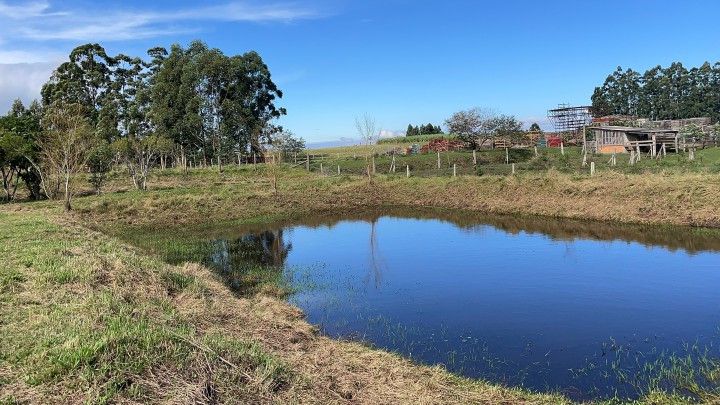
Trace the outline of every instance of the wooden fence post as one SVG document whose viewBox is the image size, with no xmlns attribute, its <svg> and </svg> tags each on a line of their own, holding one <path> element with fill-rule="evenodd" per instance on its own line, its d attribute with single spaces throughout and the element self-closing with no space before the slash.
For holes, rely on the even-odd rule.
<svg viewBox="0 0 720 405">
<path fill-rule="evenodd" d="M 410 172 L 409 165 L 406 165 L 406 177 L 410 178 L 408 177 L 410 177 Z"/>
<path fill-rule="evenodd" d="M 562 140 L 560 143 L 561 155 L 564 155 L 564 143 Z"/>
<path fill-rule="evenodd" d="M 512 163 L 511 166 L 511 174 L 514 175 L 515 175 L 515 163 Z"/>
<path fill-rule="evenodd" d="M 656 157 L 657 152 L 656 147 L 656 135 L 653 134 L 652 137 L 652 146 L 651 155 L 652 157 Z"/>
<path fill-rule="evenodd" d="M 341 171 L 339 163 L 337 166 L 337 174 L 340 175 L 341 175 Z"/>
<path fill-rule="evenodd" d="M 590 175 L 591 177 L 594 176 L 595 172 L 595 162 L 590 162 Z"/>
<path fill-rule="evenodd" d="M 506 164 L 509 164 L 509 151 L 507 147 L 505 148 L 506 156 Z"/>
<path fill-rule="evenodd" d="M 437 154 L 437 169 L 440 169 L 441 167 L 440 152 L 438 149 Z"/>
<path fill-rule="evenodd" d="M 473 165 L 476 166 L 477 164 L 477 160 L 476 151 L 474 148 L 472 152 L 473 154 Z"/>
<path fill-rule="evenodd" d="M 457 168 L 456 166 L 458 165 L 454 164 L 453 165 L 453 177 L 456 177 L 457 173 Z"/>
<path fill-rule="evenodd" d="M 306 169 L 309 173 L 310 169 L 310 158 L 309 154 L 306 154 Z"/>
</svg>

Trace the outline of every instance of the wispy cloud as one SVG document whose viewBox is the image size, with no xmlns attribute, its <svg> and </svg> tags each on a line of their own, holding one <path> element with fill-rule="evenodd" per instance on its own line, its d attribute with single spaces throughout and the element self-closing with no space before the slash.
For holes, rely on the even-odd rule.
<svg viewBox="0 0 720 405">
<path fill-rule="evenodd" d="M 65 15 L 61 12 L 49 12 L 50 4 L 44 1 L 42 2 L 29 2 L 19 5 L 11 5 L 4 2 L 0 2 L 0 16 L 6 17 L 11 19 L 22 20 L 30 18 L 45 17 L 55 17 Z"/>
<path fill-rule="evenodd" d="M 112 9 L 102 8 L 77 9 L 56 7 L 48 2 L 32 2 L 21 5 L 12 5 L 0 0 L 0 23 L 5 26 L 5 34 L 21 39 L 38 41 L 59 40 L 88 41 L 109 41 L 156 37 L 198 31 L 192 27 L 186 27 L 186 23 L 206 21 L 239 22 L 289 22 L 297 20 L 316 18 L 322 16 L 318 10 L 298 3 L 284 3 L 235 1 L 206 6 L 165 10 L 147 9 Z"/>
</svg>

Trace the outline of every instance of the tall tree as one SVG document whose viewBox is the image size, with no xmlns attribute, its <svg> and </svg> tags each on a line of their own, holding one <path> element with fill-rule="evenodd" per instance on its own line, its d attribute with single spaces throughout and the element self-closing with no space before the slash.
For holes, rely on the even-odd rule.
<svg viewBox="0 0 720 405">
<path fill-rule="evenodd" d="M 641 116 L 656 120 L 669 119 L 678 119 L 702 116 L 709 116 L 716 122 L 720 117 L 720 62 L 713 65 L 707 62 L 700 66 L 687 69 L 678 61 L 665 68 L 656 66 L 646 71 L 641 75 L 631 69 L 624 70 L 620 67 L 607 78 L 602 86 L 595 88 L 592 97 L 592 104 L 595 115 L 623 114 Z"/>
<path fill-rule="evenodd" d="M 98 44 L 86 44 L 72 50 L 68 61 L 61 64 L 53 73 L 50 79 L 42 88 L 41 92 L 43 104 L 48 106 L 59 101 L 65 104 L 75 104 L 83 107 L 83 114 L 89 119 L 89 123 L 93 126 L 97 124 L 103 100 L 109 91 L 111 83 L 111 70 L 115 62 L 106 52 L 104 48 Z"/>
<path fill-rule="evenodd" d="M 167 56 L 164 55 L 151 81 L 151 101 L 150 116 L 157 131 L 167 136 L 186 150 L 199 153 L 205 160 L 247 151 L 262 154 L 262 144 L 269 143 L 270 137 L 281 128 L 271 125 L 272 121 L 285 114 L 285 109 L 276 107 L 275 103 L 283 94 L 273 82 L 268 68 L 257 53 L 249 52 L 243 55 L 228 57 L 216 49 L 209 49 L 203 42 L 195 41 L 186 49 L 174 44 Z M 161 55 L 161 51 L 155 53 Z"/>
</svg>

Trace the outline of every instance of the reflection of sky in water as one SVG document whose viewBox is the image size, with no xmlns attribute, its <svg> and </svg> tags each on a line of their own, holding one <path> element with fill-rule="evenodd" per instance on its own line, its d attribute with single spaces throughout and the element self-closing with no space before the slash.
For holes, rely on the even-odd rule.
<svg viewBox="0 0 720 405">
<path fill-rule="evenodd" d="M 717 253 L 705 252 L 691 254 L 632 242 L 587 240 L 559 241 L 537 233 L 508 233 L 487 225 L 463 230 L 447 222 L 383 217 L 376 222 L 346 221 L 331 227 L 293 227 L 284 231 L 284 243 L 293 246 L 285 260 L 301 290 L 291 300 L 306 311 L 310 322 L 321 324 L 328 335 L 356 337 L 429 363 L 441 362 L 463 374 L 541 389 L 560 387 L 579 397 L 591 395 L 590 387 L 595 385 L 602 395 L 613 381 L 598 379 L 598 374 L 573 378 L 569 369 L 577 369 L 589 364 L 603 364 L 622 347 L 626 362 L 654 358 L 653 350 L 679 349 L 682 341 L 709 341 L 720 321 L 720 268 Z"/>
<path fill-rule="evenodd" d="M 452 222 L 435 219 L 434 213 L 414 213 L 426 219 L 413 219 L 357 211 L 352 220 L 339 221 L 336 214 L 308 218 L 298 226 L 254 226 L 254 230 L 224 229 L 210 237 L 192 234 L 201 249 L 209 253 L 204 260 L 218 269 L 230 288 L 242 293 L 247 286 L 246 271 L 258 271 L 258 266 L 285 266 L 285 273 L 297 291 L 289 300 L 307 312 L 309 320 L 331 335 L 359 339 L 430 364 L 441 363 L 456 373 L 539 390 L 558 390 L 578 399 L 611 395 L 617 387 L 620 397 L 637 394 L 630 384 L 617 382 L 618 371 L 630 376 L 648 377 L 636 371 L 664 350 L 685 354 L 683 342 L 698 342 L 700 349 L 712 343 L 710 355 L 720 357 L 717 328 L 720 324 L 720 300 L 715 294 L 720 278 L 720 233 L 682 229 L 639 227 L 542 218 L 486 217 L 457 212 L 444 212 L 438 215 Z M 280 277 L 281 271 L 259 270 L 264 276 Z"/>
</svg>

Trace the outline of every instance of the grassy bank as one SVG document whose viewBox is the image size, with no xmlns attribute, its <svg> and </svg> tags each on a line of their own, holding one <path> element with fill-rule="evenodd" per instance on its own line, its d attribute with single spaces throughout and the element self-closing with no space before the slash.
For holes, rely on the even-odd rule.
<svg viewBox="0 0 720 405">
<path fill-rule="evenodd" d="M 567 174 L 552 170 L 537 174 L 524 174 L 513 176 L 460 176 L 456 178 L 410 178 L 381 175 L 371 181 L 357 176 L 321 176 L 298 169 L 283 169 L 278 175 L 278 194 L 273 193 L 270 174 L 259 167 L 228 167 L 222 174 L 209 169 L 192 171 L 188 176 L 170 170 L 153 176 L 149 192 L 134 191 L 129 187 L 125 178 L 119 177 L 107 187 L 108 193 L 96 198 L 81 198 L 76 200 L 77 211 L 86 221 L 104 226 L 146 226 L 196 224 L 259 218 L 263 220 L 325 210 L 352 210 L 359 207 L 416 206 L 467 210 L 496 214 L 517 214 L 631 223 L 720 227 L 720 175 L 708 173 L 627 174 L 615 172 L 602 172 L 593 177 Z"/>
<path fill-rule="evenodd" d="M 477 151 L 474 158 L 471 150 L 440 152 L 440 165 L 438 169 L 438 157 L 436 153 L 402 155 L 400 151 L 408 147 L 412 143 L 389 143 L 366 146 L 352 146 L 311 150 L 307 152 L 311 155 L 310 169 L 314 172 L 321 172 L 321 167 L 326 174 L 335 174 L 339 166 L 341 174 L 349 174 L 362 175 L 366 169 L 366 157 L 374 155 L 376 173 L 400 177 L 405 176 L 408 166 L 413 177 L 452 177 L 454 167 L 457 175 L 510 175 L 514 164 L 516 174 L 540 175 L 550 170 L 572 175 L 589 176 L 591 162 L 598 172 L 610 172 L 626 174 L 651 174 L 720 173 L 720 148 L 710 148 L 698 150 L 694 160 L 690 160 L 686 153 L 672 153 L 661 159 L 655 159 L 645 156 L 638 162 L 630 164 L 628 154 L 618 154 L 615 165 L 611 164 L 609 155 L 588 155 L 584 166 L 581 147 L 566 147 L 563 154 L 559 148 L 539 148 L 536 156 L 534 149 L 508 149 L 507 154 L 504 149 L 484 149 Z M 298 157 L 298 165 L 304 167 L 304 154 Z M 393 158 L 394 153 L 396 170 L 393 174 L 390 169 Z M 290 161 L 296 162 L 293 156 Z"/>
<path fill-rule="evenodd" d="M 409 401 L 471 403 L 564 403 L 561 397 L 535 394 L 455 377 L 438 368 L 417 366 L 394 355 L 370 349 L 355 343 L 334 341 L 318 335 L 297 310 L 282 301 L 262 295 L 242 298 L 233 295 L 204 268 L 197 265 L 174 266 L 140 253 L 110 237 L 93 232 L 43 207 L 0 212 L 0 253 L 5 260 L 0 279 L 0 403 L 152 402 L 251 403 L 396 403 Z"/>
<path fill-rule="evenodd" d="M 511 176 L 463 176 L 456 178 L 410 178 L 379 176 L 372 181 L 354 176 L 323 176 L 285 167 L 279 174 L 279 193 L 273 193 L 269 173 L 260 167 L 227 167 L 223 174 L 210 170 L 195 170 L 186 175 L 170 170 L 153 174 L 148 192 L 133 191 L 125 175 L 115 173 L 102 196 L 89 195 L 75 200 L 76 214 L 63 216 L 56 201 L 0 206 L 0 254 L 5 261 L 0 278 L 0 402 L 115 402 L 120 401 L 374 403 L 422 402 L 431 403 L 563 403 L 565 399 L 455 377 L 438 368 L 419 366 L 393 355 L 354 343 L 335 341 L 318 335 L 298 310 L 256 287 L 240 295 L 231 293 L 209 269 L 195 264 L 170 265 L 116 239 L 160 229 L 176 232 L 203 224 L 210 230 L 215 222 L 249 224 L 303 217 L 305 213 L 339 209 L 350 213 L 363 208 L 391 206 L 457 208 L 477 212 L 536 215 L 661 225 L 718 226 L 720 176 L 709 173 L 677 173 L 648 176 L 606 172 L 592 178 L 557 172 Z M 642 400 L 646 403 L 669 403 L 681 400 L 653 392 Z M 258 280 L 240 280 L 249 284 Z"/>
</svg>

